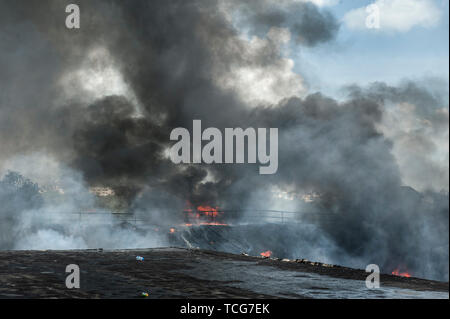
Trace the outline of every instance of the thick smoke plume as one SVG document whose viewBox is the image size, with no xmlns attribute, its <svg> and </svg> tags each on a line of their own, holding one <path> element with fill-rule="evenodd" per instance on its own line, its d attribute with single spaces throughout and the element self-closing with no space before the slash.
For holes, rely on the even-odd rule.
<svg viewBox="0 0 450 319">
<path fill-rule="evenodd" d="M 339 23 L 332 15 L 308 2 L 236 1 L 229 0 L 191 1 L 79 1 L 82 19 L 80 30 L 69 30 L 64 27 L 66 1 L 32 1 L 22 2 L 2 0 L 0 4 L 0 86 L 0 171 L 17 170 L 39 183 L 62 179 L 54 170 L 36 167 L 40 160 L 59 163 L 75 197 L 71 203 L 45 204 L 39 198 L 35 184 L 11 172 L 4 176 L 0 185 L 1 211 L 0 249 L 27 248 L 33 241 L 26 223 L 32 216 L 44 216 L 50 207 L 62 211 L 83 209 L 79 203 L 96 206 L 86 189 L 90 187 L 110 187 L 127 211 L 152 221 L 176 222 L 186 204 L 219 206 L 223 209 L 283 209 L 285 204 L 293 211 L 308 211 L 308 221 L 315 225 L 309 243 L 301 228 L 286 230 L 286 240 L 278 241 L 285 251 L 314 254 L 306 245 L 322 244 L 318 256 L 329 261 L 362 267 L 374 262 L 387 272 L 402 264 L 417 276 L 448 280 L 448 92 L 439 92 L 422 83 L 407 81 L 395 88 L 378 82 L 368 87 L 349 86 L 346 100 L 339 101 L 318 93 L 308 92 L 307 83 L 292 70 L 293 62 L 284 56 L 285 47 L 291 42 L 298 46 L 330 45 L 339 30 Z M 167 155 L 170 131 L 177 127 L 191 128 L 193 119 L 201 119 L 203 127 L 275 127 L 279 129 L 279 170 L 274 176 L 260 176 L 255 165 L 173 165 Z M 287 204 L 272 199 L 274 189 L 294 194 L 318 194 L 314 202 L 307 204 L 297 197 Z M 126 232 L 120 238 L 129 238 L 108 245 L 127 246 L 137 242 L 160 243 L 157 239 Z M 82 237 L 93 232 L 79 232 L 77 247 L 107 246 L 105 239 Z M 40 238 L 50 238 L 54 233 L 73 234 L 67 229 L 53 229 L 46 234 L 38 227 L 31 231 L 34 237 L 41 231 Z M 117 238 L 119 230 L 112 226 L 101 233 L 106 238 Z M 402 115 L 420 120 L 397 126 L 393 125 Z M 11 184 L 16 187 L 23 198 L 11 199 Z M 246 215 L 233 212 L 229 215 L 237 222 Z M 64 237 L 59 240 L 73 242 L 72 238 Z"/>
</svg>

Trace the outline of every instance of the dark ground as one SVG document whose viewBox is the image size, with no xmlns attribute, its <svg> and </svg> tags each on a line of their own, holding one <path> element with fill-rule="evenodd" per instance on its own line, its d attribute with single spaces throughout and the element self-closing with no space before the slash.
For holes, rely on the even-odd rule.
<svg viewBox="0 0 450 319">
<path fill-rule="evenodd" d="M 364 280 L 368 275 L 365 271 L 336 266 L 318 264 L 312 265 L 308 262 L 285 261 L 201 250 L 192 250 L 177 248 L 154 249 L 116 250 L 28 251 L 0 251 L 0 298 L 141 298 L 141 292 L 149 292 L 149 298 L 448 298 L 448 283 L 412 278 L 407 278 L 381 274 L 381 289 L 370 290 L 366 288 Z M 81 271 L 81 289 L 67 289 L 65 285 L 65 269 L 68 264 L 78 264 Z M 136 255 L 146 258 L 141 262 L 136 261 Z"/>
</svg>

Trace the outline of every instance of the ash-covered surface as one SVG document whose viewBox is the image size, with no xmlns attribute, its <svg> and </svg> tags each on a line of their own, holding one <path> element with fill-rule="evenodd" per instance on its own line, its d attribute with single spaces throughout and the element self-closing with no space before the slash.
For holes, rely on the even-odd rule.
<svg viewBox="0 0 450 319">
<path fill-rule="evenodd" d="M 177 248 L 161 248 L 157 249 L 107 250 L 39 251 L 0 251 L 0 298 L 140 298 L 142 292 L 149 292 L 149 298 L 448 298 L 448 283 L 387 275 L 381 275 L 381 288 L 374 290 L 366 289 L 364 280 L 368 274 L 363 271 L 343 267 L 294 261 L 285 261 L 201 250 L 193 250 Z M 65 285 L 66 274 L 65 269 L 68 264 L 79 264 L 81 275 L 81 289 L 67 289 Z M 145 261 L 136 261 L 136 256 L 143 256 Z"/>
</svg>

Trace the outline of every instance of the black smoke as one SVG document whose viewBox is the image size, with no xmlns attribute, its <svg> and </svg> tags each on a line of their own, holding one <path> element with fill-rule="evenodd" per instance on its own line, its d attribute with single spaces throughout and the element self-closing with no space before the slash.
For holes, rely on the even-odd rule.
<svg viewBox="0 0 450 319">
<path fill-rule="evenodd" d="M 218 205 L 224 209 L 247 208 L 265 208 L 272 186 L 319 193 L 321 197 L 312 205 L 314 224 L 338 248 L 327 251 L 331 260 L 347 263 L 354 259 L 366 264 L 375 263 L 388 270 L 405 263 L 415 275 L 448 280 L 448 195 L 431 190 L 420 193 L 404 185 L 398 163 L 392 153 L 393 142 L 379 129 L 387 103 L 407 102 L 420 104 L 423 116 L 431 117 L 430 107 L 442 107 L 441 101 L 426 88 L 413 83 L 396 89 L 380 83 L 368 89 L 351 86 L 346 100 L 338 101 L 318 93 L 302 97 L 287 97 L 275 105 L 249 106 L 235 89 L 221 86 L 217 80 L 235 67 L 267 68 L 276 66 L 282 54 L 275 42 L 269 40 L 249 58 L 247 41 L 242 39 L 232 17 L 257 35 L 264 36 L 271 27 L 288 28 L 298 45 L 313 46 L 333 41 L 339 29 L 337 18 L 309 3 L 278 5 L 272 2 L 194 1 L 78 1 L 82 13 L 81 30 L 69 30 L 64 27 L 66 1 L 34 1 L 20 2 L 3 0 L 0 6 L 0 60 L 2 93 L 0 97 L 0 163 L 18 155 L 42 151 L 81 173 L 88 186 L 111 186 L 132 211 L 157 215 L 158 219 L 175 219 L 187 201 L 193 204 Z M 279 127 L 279 170 L 274 176 L 260 176 L 255 165 L 173 165 L 166 155 L 170 131 L 177 127 L 191 128 L 193 119 L 201 119 L 204 127 Z M 102 96 L 86 103 L 82 85 L 72 82 L 69 91 L 61 89 L 61 82 L 67 74 L 76 71 L 85 61 L 87 53 L 100 47 L 106 51 L 136 99 L 119 95 Z"/>
</svg>

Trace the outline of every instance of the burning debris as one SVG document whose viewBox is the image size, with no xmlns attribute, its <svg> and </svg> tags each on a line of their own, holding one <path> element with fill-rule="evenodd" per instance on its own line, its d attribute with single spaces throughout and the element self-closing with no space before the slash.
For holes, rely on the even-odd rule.
<svg viewBox="0 0 450 319">
<path fill-rule="evenodd" d="M 272 251 L 269 250 L 261 253 L 260 254 L 261 256 L 266 258 L 270 258 L 272 255 Z"/>
<path fill-rule="evenodd" d="M 400 271 L 399 269 L 394 269 L 396 270 L 392 271 L 392 275 L 404 277 L 411 277 L 413 276 L 409 273 L 405 271 L 405 272 Z"/>
<path fill-rule="evenodd" d="M 0 4 L 0 33 L 5 50 L 0 50 L 2 65 L 0 112 L 1 169 L 0 186 L 0 249 L 122 247 L 162 246 L 168 243 L 197 247 L 200 242 L 206 248 L 261 256 L 271 250 L 274 255 L 293 260 L 298 255 L 335 264 L 364 267 L 368 260 L 378 263 L 382 269 L 392 270 L 395 265 L 405 264 L 413 275 L 448 281 L 449 253 L 448 163 L 441 160 L 448 158 L 448 90 L 435 81 L 406 81 L 395 86 L 380 82 L 364 86 L 352 85 L 336 98 L 308 90 L 309 85 L 285 50 L 293 45 L 312 49 L 337 39 L 340 22 L 325 8 L 320 9 L 310 1 L 213 0 L 171 1 L 99 1 L 79 0 L 83 16 L 82 30 L 69 39 L 59 17 L 48 12 L 64 12 L 63 3 L 44 0 L 36 2 L 7 1 Z M 223 131 L 231 127 L 277 128 L 279 154 L 277 174 L 260 176 L 257 167 L 246 162 L 236 165 L 173 164 L 170 160 L 170 132 L 177 127 L 192 128 L 194 119 L 201 119 L 202 125 Z M 101 224 L 78 221 L 73 228 L 73 213 L 87 208 L 127 213 L 134 228 L 116 227 L 117 215 Z M 274 210 L 302 212 L 288 221 L 263 219 L 256 210 Z M 62 192 L 39 192 L 40 179 L 59 180 Z M 2 172 L 11 167 L 25 173 L 22 178 Z M 201 137 L 196 148 L 204 150 Z M 251 222 L 247 219 L 251 213 L 257 216 Z"/>
<path fill-rule="evenodd" d="M 185 221 L 184 226 L 189 226 L 187 227 L 194 226 L 204 225 L 215 226 L 229 226 L 223 222 L 224 212 L 217 207 L 213 207 L 205 205 L 206 206 L 200 205 L 195 207 L 188 202 L 187 207 L 183 212 Z"/>
</svg>

